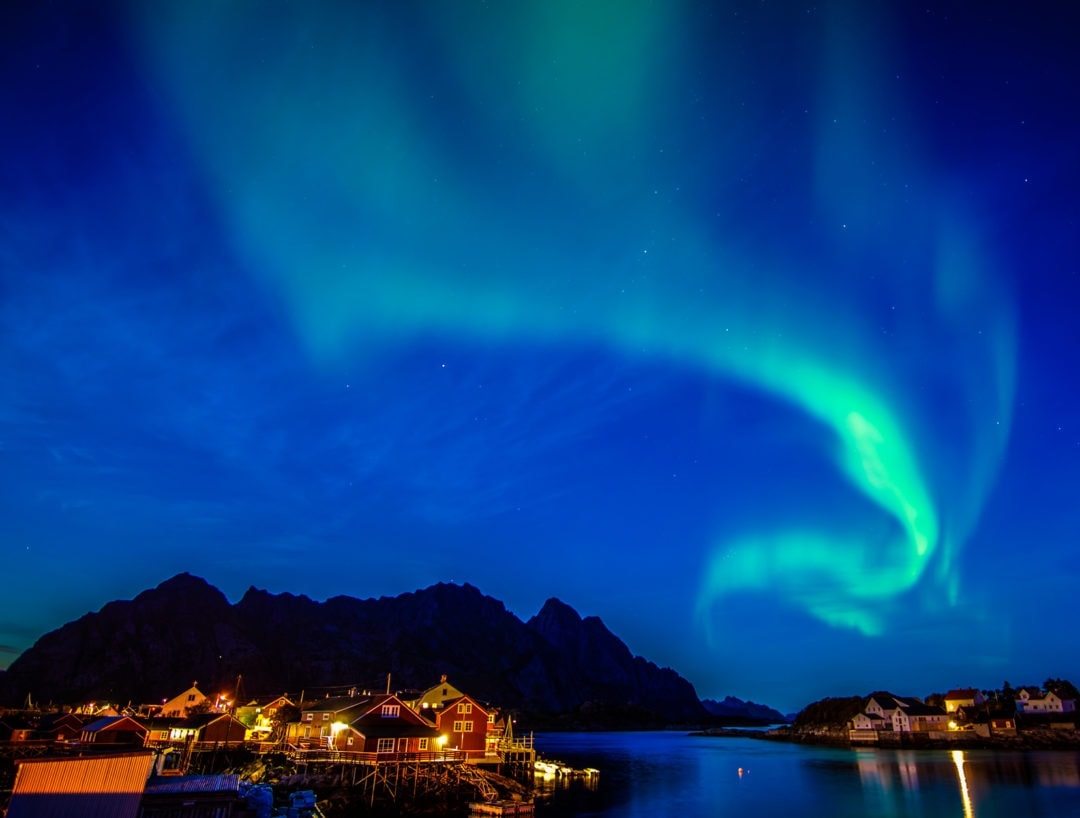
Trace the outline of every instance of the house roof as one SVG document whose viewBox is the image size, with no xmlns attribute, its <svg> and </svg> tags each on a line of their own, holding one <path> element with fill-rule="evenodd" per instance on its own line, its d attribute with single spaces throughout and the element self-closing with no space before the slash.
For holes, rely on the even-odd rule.
<svg viewBox="0 0 1080 818">
<path fill-rule="evenodd" d="M 444 710 L 448 711 L 460 702 L 466 702 L 472 704 L 486 715 L 489 710 L 466 693 L 461 696 L 453 699 L 449 699 L 444 702 Z"/>
<path fill-rule="evenodd" d="M 945 699 L 961 700 L 962 699 L 973 699 L 981 693 L 978 690 L 973 688 L 967 688 L 963 689 L 954 689 L 945 694 Z"/>
<path fill-rule="evenodd" d="M 201 775 L 154 777 L 146 784 L 145 794 L 149 796 L 174 795 L 231 793 L 236 794 L 239 790 L 239 775 L 233 774 L 219 774 L 215 775 Z"/>
<path fill-rule="evenodd" d="M 425 720 L 421 715 L 404 703 L 396 696 L 392 694 L 381 694 L 369 700 L 368 706 L 350 722 L 354 725 L 386 721 L 419 724 L 426 724 Z M 382 714 L 383 705 L 399 706 L 398 715 L 387 717 Z"/>
<path fill-rule="evenodd" d="M 319 700 L 315 703 L 309 705 L 305 702 L 304 713 L 315 712 L 331 712 L 335 713 L 342 712 L 370 703 L 373 699 L 369 696 L 359 697 L 338 696 Z"/>
<path fill-rule="evenodd" d="M 278 694 L 280 695 L 260 696 L 252 698 L 243 706 L 248 707 L 264 707 L 279 702 L 286 704 L 295 706 L 291 699 L 285 694 Z"/>
<path fill-rule="evenodd" d="M 126 728 L 130 730 L 140 730 L 145 732 L 146 728 L 141 724 L 130 717 L 126 716 L 106 716 L 95 720 L 81 727 L 83 732 L 100 732 L 104 730 Z"/>
<path fill-rule="evenodd" d="M 382 719 L 384 720 L 359 721 L 352 724 L 350 728 L 357 733 L 368 738 L 403 737 L 437 737 L 438 731 L 430 724 L 406 722 L 398 719 Z"/>
<path fill-rule="evenodd" d="M 43 730 L 48 730 L 58 725 L 79 726 L 83 725 L 83 720 L 76 714 L 68 712 L 69 713 L 51 713 L 43 715 L 40 721 L 39 728 Z"/>
<path fill-rule="evenodd" d="M 902 710 L 909 716 L 943 716 L 947 715 L 944 709 L 936 706 L 928 705 L 921 703 L 912 703 Z"/>
<path fill-rule="evenodd" d="M 43 818 L 60 815 L 77 815 L 81 818 L 137 818 L 144 787 L 154 764 L 154 755 L 148 751 L 134 753 L 58 758 L 23 759 L 19 761 L 7 815 L 13 818 Z"/>
<path fill-rule="evenodd" d="M 157 730 L 170 729 L 179 725 L 187 721 L 186 718 L 178 716 L 173 717 L 156 716 L 142 722 L 151 730 Z"/>
</svg>

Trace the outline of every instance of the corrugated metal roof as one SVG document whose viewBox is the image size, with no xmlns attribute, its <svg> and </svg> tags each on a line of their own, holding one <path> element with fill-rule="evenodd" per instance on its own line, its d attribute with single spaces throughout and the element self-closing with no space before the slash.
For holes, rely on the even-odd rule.
<svg viewBox="0 0 1080 818">
<path fill-rule="evenodd" d="M 150 752 L 129 754 L 47 759 L 28 759 L 19 761 L 7 818 L 65 818 L 76 815 L 82 818 L 136 818 L 144 788 L 154 763 L 154 755 Z"/>
<path fill-rule="evenodd" d="M 157 796 L 161 795 L 209 793 L 239 793 L 239 776 L 235 774 L 218 774 L 216 775 L 206 775 L 171 777 L 155 778 L 146 785 L 145 794 Z"/>
</svg>

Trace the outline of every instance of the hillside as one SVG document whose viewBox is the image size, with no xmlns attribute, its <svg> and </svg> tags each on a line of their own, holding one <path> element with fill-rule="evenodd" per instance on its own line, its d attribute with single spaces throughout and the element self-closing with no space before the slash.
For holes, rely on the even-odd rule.
<svg viewBox="0 0 1080 818">
<path fill-rule="evenodd" d="M 363 600 L 339 595 L 324 602 L 251 588 L 235 605 L 205 580 L 182 573 L 130 600 L 112 602 L 42 637 L 0 676 L 0 700 L 14 705 L 30 694 L 39 702 L 72 702 L 98 698 L 121 702 L 155 702 L 197 681 L 206 690 L 231 689 L 240 674 L 248 694 L 319 689 L 335 685 L 382 686 L 390 673 L 395 689 L 426 688 L 444 674 L 473 695 L 540 718 L 638 724 L 700 721 L 707 716 L 691 684 L 674 672 L 636 656 L 595 617 L 582 619 L 570 606 L 551 598 L 527 624 L 509 612 L 501 602 L 468 585 L 439 584 L 400 596 Z"/>
</svg>

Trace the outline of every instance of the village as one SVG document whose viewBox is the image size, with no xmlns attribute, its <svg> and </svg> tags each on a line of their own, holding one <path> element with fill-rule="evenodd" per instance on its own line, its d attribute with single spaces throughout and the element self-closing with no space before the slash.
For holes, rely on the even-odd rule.
<svg viewBox="0 0 1080 818">
<path fill-rule="evenodd" d="M 931 694 L 924 699 L 881 691 L 860 697 L 821 700 L 806 707 L 790 727 L 769 731 L 772 738 L 834 742 L 852 745 L 926 747 L 939 745 L 1001 747 L 1046 746 L 1073 746 L 1078 742 L 1075 688 L 1068 681 L 1049 679 L 1043 686 L 1029 685 L 1013 688 L 1006 683 L 1002 690 L 984 691 L 974 688 L 954 688 L 943 694 Z"/>
<path fill-rule="evenodd" d="M 160 703 L 120 706 L 90 702 L 46 712 L 32 706 L 0 714 L 0 756 L 15 760 L 16 770 L 7 815 L 19 816 L 21 805 L 44 798 L 119 799 L 129 805 L 131 818 L 161 816 L 184 818 L 321 814 L 312 794 L 303 788 L 315 782 L 350 792 L 351 798 L 372 805 L 438 792 L 469 796 L 476 814 L 532 815 L 529 787 L 514 787 L 513 780 L 573 771 L 538 762 L 531 735 L 515 736 L 513 717 L 455 687 L 445 676 L 426 690 L 389 692 L 389 681 L 381 693 L 351 687 L 318 695 L 243 697 L 240 678 L 231 691 L 207 694 L 195 684 Z M 278 764 L 278 791 L 252 779 L 267 778 L 267 767 Z M 292 789 L 292 803 L 273 812 L 274 797 L 281 801 L 283 786 Z M 244 759 L 255 775 L 245 776 L 233 770 Z M 117 780 L 127 781 L 123 793 L 117 793 Z"/>
</svg>

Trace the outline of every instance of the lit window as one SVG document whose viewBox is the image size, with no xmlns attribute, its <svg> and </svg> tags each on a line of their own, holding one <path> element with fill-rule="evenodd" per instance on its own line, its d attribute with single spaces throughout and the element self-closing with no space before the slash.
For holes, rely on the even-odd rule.
<svg viewBox="0 0 1080 818">
<path fill-rule="evenodd" d="M 322 720 L 324 721 L 328 721 L 329 719 L 329 713 L 323 713 L 322 716 Z"/>
<path fill-rule="evenodd" d="M 313 714 L 311 713 L 306 713 L 308 714 L 304 714 L 304 721 L 310 722 L 313 718 Z"/>
<path fill-rule="evenodd" d="M 354 744 L 354 740 L 352 736 L 347 737 L 347 744 L 348 746 L 352 746 Z"/>
<path fill-rule="evenodd" d="M 382 706 L 381 716 L 384 718 L 396 718 L 400 716 L 400 706 L 387 704 Z"/>
</svg>

